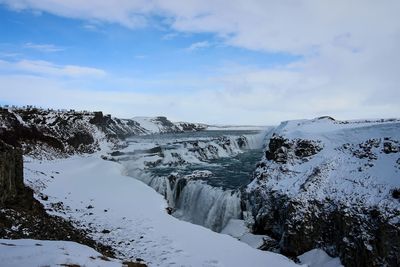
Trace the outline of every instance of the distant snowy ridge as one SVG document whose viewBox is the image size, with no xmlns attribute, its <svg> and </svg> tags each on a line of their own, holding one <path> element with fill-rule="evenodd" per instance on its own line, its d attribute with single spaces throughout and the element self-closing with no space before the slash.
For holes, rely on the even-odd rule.
<svg viewBox="0 0 400 267">
<path fill-rule="evenodd" d="M 283 253 L 298 255 L 317 247 L 322 248 L 332 255 L 339 255 L 344 265 L 371 266 L 399 266 L 400 254 L 400 119 L 378 120 L 337 121 L 329 117 L 310 120 L 285 121 L 269 133 L 263 159 L 258 165 L 253 182 L 247 188 L 247 206 L 253 218 L 253 228 L 255 232 L 268 234 L 278 241 L 270 246 L 279 248 Z"/>
<path fill-rule="evenodd" d="M 203 130 L 207 129 L 207 125 L 198 123 L 180 122 L 170 122 L 167 118 L 162 116 L 156 117 L 135 117 L 131 120 L 138 122 L 147 132 L 147 134 L 164 133 L 192 131 L 196 131 Z"/>
<path fill-rule="evenodd" d="M 77 153 L 92 153 L 98 150 L 109 149 L 116 146 L 121 145 L 120 141 L 130 136 L 160 133 L 174 133 L 188 131 L 198 131 L 203 130 L 207 127 L 202 124 L 186 123 L 181 122 L 174 124 L 165 117 L 139 117 L 136 119 L 121 119 L 106 115 L 101 112 L 54 110 L 42 109 L 27 107 L 29 108 L 0 108 L 0 138 L 6 142 L 13 145 L 22 145 L 25 153 L 38 157 L 51 157 L 63 155 L 69 155 Z"/>
</svg>

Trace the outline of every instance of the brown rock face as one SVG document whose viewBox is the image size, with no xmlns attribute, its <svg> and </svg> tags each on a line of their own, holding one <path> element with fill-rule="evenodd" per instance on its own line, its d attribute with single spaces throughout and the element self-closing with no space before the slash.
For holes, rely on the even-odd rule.
<svg viewBox="0 0 400 267">
<path fill-rule="evenodd" d="M 1 207 L 7 204 L 15 202 L 21 194 L 25 194 L 25 187 L 23 181 L 23 160 L 22 153 L 21 149 L 15 148 L 7 144 L 0 140 L 0 207 Z"/>
</svg>

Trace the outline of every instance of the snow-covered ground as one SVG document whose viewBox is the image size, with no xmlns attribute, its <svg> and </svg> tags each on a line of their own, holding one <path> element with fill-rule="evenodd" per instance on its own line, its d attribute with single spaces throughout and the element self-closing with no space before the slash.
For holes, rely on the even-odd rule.
<svg viewBox="0 0 400 267">
<path fill-rule="evenodd" d="M 280 126 L 273 130 L 273 134 L 285 138 L 291 142 L 302 139 L 311 140 L 321 148 L 320 152 L 305 161 L 299 160 L 293 155 L 293 151 L 288 150 L 287 155 L 286 172 L 279 169 L 282 164 L 263 159 L 267 166 L 257 171 L 265 171 L 270 178 L 263 181 L 276 190 L 280 190 L 293 197 L 311 199 L 324 199 L 328 196 L 332 199 L 351 205 L 356 205 L 360 203 L 364 206 L 377 206 L 383 209 L 398 209 L 398 200 L 391 196 L 393 188 L 400 188 L 400 161 L 399 156 L 400 120 L 356 121 L 335 121 L 328 119 L 315 119 L 283 122 Z M 317 179 L 313 184 L 308 181 L 318 167 L 318 176 L 323 178 Z M 258 186 L 255 179 L 249 188 Z M 388 147 L 393 150 L 387 152 Z M 308 186 L 311 190 L 304 190 Z"/>
<path fill-rule="evenodd" d="M 309 267 L 344 267 L 341 263 L 339 258 L 334 258 L 330 257 L 327 253 L 320 249 L 314 249 L 312 250 L 307 252 L 299 256 L 300 263 L 304 264 Z"/>
<path fill-rule="evenodd" d="M 27 239 L 14 240 L 4 239 L 0 239 L 0 265 L 3 267 L 33 266 L 31 267 L 42 266 L 79 266 L 94 267 L 98 266 L 111 267 L 122 267 L 122 262 L 118 260 L 105 257 L 93 249 L 89 247 L 73 242 L 65 241 L 47 241 Z"/>
<path fill-rule="evenodd" d="M 321 150 L 304 160 L 297 158 L 295 148 L 285 148 L 279 153 L 286 158 L 285 163 L 268 160 L 264 157 L 264 167 L 259 168 L 256 172 L 268 175 L 269 179 L 255 179 L 249 188 L 259 188 L 259 182 L 274 190 L 281 191 L 299 200 L 303 199 L 324 200 L 328 195 L 330 199 L 349 205 L 368 207 L 376 206 L 382 209 L 399 210 L 398 199 L 392 196 L 392 191 L 400 186 L 400 160 L 399 156 L 400 146 L 400 120 L 393 119 L 385 120 L 334 121 L 328 118 L 321 119 L 290 121 L 284 122 L 270 133 L 285 139 L 295 147 L 299 145 L 298 141 L 305 140 L 311 142 Z M 302 148 L 297 151 L 301 153 Z"/>
<path fill-rule="evenodd" d="M 167 214 L 165 209 L 167 205 L 162 196 L 143 183 L 135 179 L 121 174 L 121 166 L 116 163 L 102 160 L 96 155 L 88 157 L 72 157 L 67 159 L 42 162 L 28 159 L 25 165 L 25 180 L 31 185 L 38 184 L 38 179 L 44 182 L 41 187 L 40 192 L 49 196 L 49 200 L 43 202 L 47 208 L 51 208 L 50 203 L 63 202 L 64 209 L 58 210 L 53 210 L 53 213 L 73 220 L 83 227 L 91 229 L 91 234 L 93 238 L 118 249 L 121 258 L 143 259 L 151 266 L 298 266 L 292 261 L 281 255 L 255 249 L 243 243 L 228 235 L 215 233 L 206 228 L 179 220 Z"/>
</svg>

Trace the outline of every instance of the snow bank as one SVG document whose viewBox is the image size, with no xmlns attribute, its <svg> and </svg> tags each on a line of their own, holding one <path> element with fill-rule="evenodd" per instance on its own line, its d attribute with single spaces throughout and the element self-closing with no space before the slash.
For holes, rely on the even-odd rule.
<svg viewBox="0 0 400 267">
<path fill-rule="evenodd" d="M 324 200 L 327 196 L 338 202 L 356 206 L 360 204 L 367 207 L 377 206 L 382 209 L 399 209 L 398 200 L 392 197 L 392 191 L 400 186 L 400 161 L 399 157 L 400 145 L 400 120 L 379 120 L 337 121 L 327 118 L 322 119 L 289 121 L 284 122 L 269 133 L 269 137 L 281 137 L 294 147 L 296 142 L 303 140 L 311 142 L 320 149 L 316 154 L 302 159 L 293 154 L 293 149 L 283 148 L 281 155 L 287 158 L 284 164 L 278 160 L 272 161 L 264 157 L 263 162 L 264 167 L 258 169 L 257 173 L 267 175 L 270 179 L 255 179 L 249 188 L 259 188 L 259 182 L 274 190 L 281 191 L 290 196 L 299 199 L 309 199 Z"/>
<path fill-rule="evenodd" d="M 1 266 L 6 267 L 46 266 L 79 266 L 94 267 L 98 266 L 111 267 L 121 267 L 123 262 L 105 257 L 91 248 L 74 242 L 66 241 L 47 241 L 27 239 L 14 240 L 0 239 L 0 258 Z"/>
<path fill-rule="evenodd" d="M 306 266 L 311 267 L 344 267 L 341 263 L 339 258 L 334 258 L 330 257 L 327 253 L 320 249 L 314 249 L 312 250 L 307 252 L 299 256 L 298 257 L 298 258 L 302 264 L 306 264 Z"/>
</svg>

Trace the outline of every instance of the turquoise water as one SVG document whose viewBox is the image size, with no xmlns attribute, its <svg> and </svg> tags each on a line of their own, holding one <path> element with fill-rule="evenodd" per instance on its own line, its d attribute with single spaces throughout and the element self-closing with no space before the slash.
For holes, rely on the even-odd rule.
<svg viewBox="0 0 400 267">
<path fill-rule="evenodd" d="M 248 149 L 235 156 L 227 157 L 211 160 L 207 160 L 200 164 L 191 163 L 187 163 L 181 166 L 159 166 L 150 168 L 145 170 L 155 176 L 167 176 L 173 172 L 178 173 L 181 175 L 191 174 L 194 170 L 207 170 L 212 172 L 212 177 L 197 178 L 205 181 L 209 185 L 226 189 L 237 189 L 247 185 L 251 180 L 252 174 L 255 169 L 255 166 L 262 156 L 262 148 L 256 149 Z M 220 137 L 221 136 L 228 136 L 255 135 L 259 133 L 259 131 L 236 131 L 209 131 L 178 134 L 163 134 L 159 135 L 138 137 L 135 141 L 140 142 L 140 139 L 144 139 L 147 141 L 152 140 L 156 143 L 160 143 L 159 140 L 164 140 L 160 146 L 164 149 L 172 148 L 176 142 L 188 140 L 196 140 Z M 172 141 L 165 143 L 166 140 Z"/>
<path fill-rule="evenodd" d="M 154 175 L 159 176 L 167 176 L 173 172 L 177 172 L 183 175 L 190 174 L 195 170 L 207 170 L 213 173 L 212 177 L 198 178 L 203 180 L 208 184 L 215 187 L 220 187 L 224 189 L 237 189 L 248 184 L 251 180 L 252 174 L 255 169 L 255 166 L 262 156 L 262 149 L 252 149 L 244 152 L 233 157 L 222 158 L 214 160 L 205 161 L 206 164 L 188 164 L 184 166 L 176 167 L 161 167 L 149 168 L 148 171 Z"/>
</svg>

